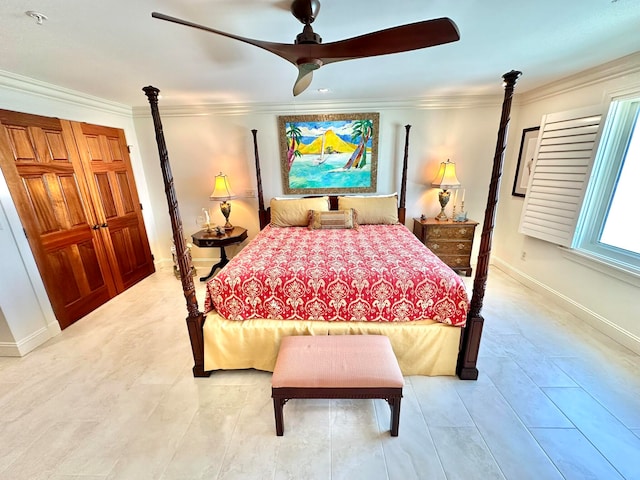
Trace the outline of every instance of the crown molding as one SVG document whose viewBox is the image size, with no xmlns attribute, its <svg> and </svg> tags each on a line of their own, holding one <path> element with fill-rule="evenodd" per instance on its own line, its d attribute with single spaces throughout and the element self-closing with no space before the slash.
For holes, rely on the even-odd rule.
<svg viewBox="0 0 640 480">
<path fill-rule="evenodd" d="M 449 95 L 407 99 L 391 99 L 383 100 L 377 99 L 320 101 L 310 102 L 300 102 L 296 101 L 289 104 L 279 103 L 214 104 L 159 106 L 163 117 L 223 115 L 277 114 L 289 114 L 293 111 L 300 112 L 310 111 L 316 114 L 376 110 L 380 109 L 387 110 L 404 110 L 408 109 L 419 110 L 454 109 L 494 107 L 501 104 L 502 96 L 498 95 Z M 133 117 L 143 118 L 151 116 L 149 107 L 132 107 Z"/>
<path fill-rule="evenodd" d="M 554 81 L 538 88 L 533 89 L 519 95 L 519 104 L 522 105 L 535 102 L 566 93 L 595 84 L 600 83 L 604 81 L 640 73 L 640 51 L 612 61 Z"/>
<path fill-rule="evenodd" d="M 0 70 L 0 87 L 50 100 L 100 111 L 126 117 L 131 118 L 132 112 L 131 107 L 126 105 L 110 101 L 81 92 L 69 89 L 10 72 Z"/>
</svg>

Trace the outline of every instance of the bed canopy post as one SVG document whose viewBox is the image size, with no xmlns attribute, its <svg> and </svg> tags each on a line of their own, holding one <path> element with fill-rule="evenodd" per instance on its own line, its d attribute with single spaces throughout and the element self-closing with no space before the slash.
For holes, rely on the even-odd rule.
<svg viewBox="0 0 640 480">
<path fill-rule="evenodd" d="M 266 227 L 269 223 L 268 213 L 265 208 L 260 166 L 257 139 L 257 132 L 256 128 L 251 130 L 253 136 L 254 150 L 255 164 L 256 172 L 257 188 L 259 208 L 259 222 L 261 230 Z"/>
<path fill-rule="evenodd" d="M 466 324 L 463 333 L 462 344 L 458 361 L 457 374 L 462 380 L 475 380 L 478 376 L 478 371 L 476 367 L 484 320 L 481 314 L 482 305 L 486 288 L 494 224 L 505 151 L 512 99 L 516 82 L 522 72 L 513 70 L 503 75 L 505 90 L 500 123 L 498 133 L 491 178 L 485 213 L 480 246 L 469 311 Z"/>
<path fill-rule="evenodd" d="M 406 212 L 406 190 L 407 176 L 408 162 L 409 140 L 409 134 L 411 125 L 407 124 L 409 125 L 405 125 L 405 141 L 401 185 L 398 214 L 400 224 L 405 224 Z"/>
<path fill-rule="evenodd" d="M 192 265 L 191 256 L 185 241 L 175 188 L 158 107 L 158 97 L 159 89 L 151 86 L 142 88 L 148 98 L 155 129 L 159 155 L 172 229 L 174 242 L 184 296 L 186 300 L 188 315 L 186 320 L 194 359 L 193 373 L 195 377 L 208 377 L 210 372 L 204 372 L 204 349 L 202 328 L 205 318 L 203 313 L 199 311 L 192 274 Z"/>
</svg>

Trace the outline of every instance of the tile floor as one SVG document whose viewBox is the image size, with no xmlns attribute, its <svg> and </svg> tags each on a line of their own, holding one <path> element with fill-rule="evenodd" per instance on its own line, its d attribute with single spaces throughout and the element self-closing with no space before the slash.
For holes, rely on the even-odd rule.
<svg viewBox="0 0 640 480">
<path fill-rule="evenodd" d="M 254 371 L 221 372 L 206 379 L 192 379 L 190 349 L 184 321 L 186 311 L 179 281 L 168 271 L 159 271 L 23 358 L 0 358 L 0 480 L 145 479 L 505 479 L 640 479 L 640 368 L 639 357 L 494 269 L 491 273 L 483 311 L 486 321 L 479 363 L 480 377 L 475 383 L 450 377 L 407 377 L 398 439 L 388 436 L 389 410 L 384 400 L 292 400 L 285 407 L 285 437 L 275 437 L 269 373 Z M 199 301 L 203 298 L 203 286 L 198 283 Z"/>
</svg>

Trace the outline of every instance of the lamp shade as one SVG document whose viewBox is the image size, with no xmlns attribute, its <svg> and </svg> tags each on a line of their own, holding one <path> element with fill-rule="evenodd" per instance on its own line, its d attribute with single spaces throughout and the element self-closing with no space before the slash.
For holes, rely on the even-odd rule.
<svg viewBox="0 0 640 480">
<path fill-rule="evenodd" d="M 445 190 L 456 187 L 460 185 L 456 175 L 455 164 L 449 160 L 445 162 L 441 162 L 439 170 L 436 176 L 433 180 L 431 184 L 432 187 L 436 187 Z"/>
<path fill-rule="evenodd" d="M 225 201 L 233 198 L 236 196 L 231 191 L 227 175 L 221 173 L 215 176 L 215 184 L 214 189 L 210 196 L 210 199 L 216 201 Z"/>
</svg>

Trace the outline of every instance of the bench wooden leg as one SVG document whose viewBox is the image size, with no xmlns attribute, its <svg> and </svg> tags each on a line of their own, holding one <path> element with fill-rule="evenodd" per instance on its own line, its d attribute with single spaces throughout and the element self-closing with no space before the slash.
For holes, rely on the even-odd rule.
<svg viewBox="0 0 640 480">
<path fill-rule="evenodd" d="M 284 429 L 283 420 L 283 408 L 286 400 L 282 398 L 273 397 L 276 432 L 277 436 L 283 436 Z"/>
<path fill-rule="evenodd" d="M 394 437 L 398 436 L 399 429 L 399 425 L 401 402 L 401 397 L 395 397 L 388 400 L 391 410 L 391 416 L 390 435 Z"/>
</svg>

